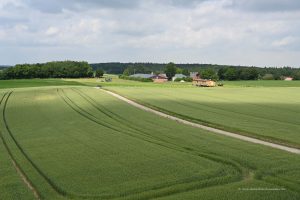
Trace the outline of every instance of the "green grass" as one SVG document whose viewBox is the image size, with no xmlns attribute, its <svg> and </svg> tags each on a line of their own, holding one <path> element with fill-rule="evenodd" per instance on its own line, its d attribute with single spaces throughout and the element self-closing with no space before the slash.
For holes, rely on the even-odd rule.
<svg viewBox="0 0 300 200">
<path fill-rule="evenodd" d="M 0 107 L 0 125 L 3 138 L 11 152 L 13 157 L 37 190 L 43 199 L 144 199 L 157 198 L 180 199 L 227 199 L 300 199 L 300 184 L 299 179 L 300 167 L 300 156 L 218 135 L 177 123 L 140 110 L 125 103 L 97 89 L 85 87 L 60 87 L 56 88 L 31 88 L 0 91 L 5 98 Z M 238 188 L 248 188 L 251 187 L 285 188 L 281 191 L 242 191 Z M 9 162 L 7 157 L 1 157 L 1 161 Z M 1 184 L 0 191 L 8 191 Z"/>
<path fill-rule="evenodd" d="M 72 79 L 68 81 L 66 81 L 62 79 L 16 79 L 12 80 L 0 80 L 0 89 L 13 88 L 33 87 L 50 86 L 72 85 L 83 85 L 77 81 L 74 80 L 76 79 Z"/>
<path fill-rule="evenodd" d="M 223 82 L 225 87 L 300 87 L 300 81 L 292 81 L 274 80 L 260 80 L 256 81 L 225 81 Z"/>
<path fill-rule="evenodd" d="M 195 87 L 189 88 L 183 88 L 131 87 L 107 87 L 107 88 L 137 101 L 143 104 L 173 115 L 199 123 L 259 138 L 300 148 L 300 123 L 299 119 L 300 107 L 300 88 L 294 87 L 246 87 L 237 87 L 199 88 Z"/>
</svg>

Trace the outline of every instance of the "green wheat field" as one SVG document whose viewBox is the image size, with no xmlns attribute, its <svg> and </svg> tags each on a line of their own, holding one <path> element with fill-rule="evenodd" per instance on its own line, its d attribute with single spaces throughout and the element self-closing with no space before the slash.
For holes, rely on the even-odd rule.
<svg viewBox="0 0 300 200">
<path fill-rule="evenodd" d="M 139 83 L 132 81 L 120 80 L 114 77 L 112 83 L 104 83 L 94 79 L 44 80 L 0 81 L 0 135 L 0 199 L 16 200 L 21 199 L 35 199 L 33 193 L 26 185 L 16 170 L 16 166 L 35 189 L 40 199 L 210 199 L 263 200 L 300 199 L 300 156 L 260 145 L 238 140 L 181 124 L 134 107 L 94 87 L 98 85 L 153 108 L 191 121 L 276 143 L 300 148 L 300 85 L 297 81 L 286 83 L 282 81 L 225 82 L 224 87 L 208 88 L 196 88 L 187 83 L 169 83 L 165 84 Z"/>
</svg>

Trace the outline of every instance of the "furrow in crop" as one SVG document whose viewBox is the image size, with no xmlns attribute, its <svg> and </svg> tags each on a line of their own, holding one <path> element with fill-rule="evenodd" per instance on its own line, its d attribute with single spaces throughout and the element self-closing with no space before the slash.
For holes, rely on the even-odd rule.
<svg viewBox="0 0 300 200">
<path fill-rule="evenodd" d="M 43 177 L 50 186 L 59 194 L 63 196 L 67 195 L 66 194 L 65 191 L 64 191 L 60 188 L 48 177 L 47 176 L 32 160 L 29 156 L 23 149 L 19 143 L 14 136 L 9 127 L 7 121 L 6 116 L 5 112 L 6 114 L 7 101 L 8 103 L 9 98 L 13 92 L 10 92 L 7 96 L 4 103 L 2 115 L 4 124 L 7 131 L 10 137 L 13 141 L 14 143 L 25 158 L 38 173 L 41 177 Z M 22 172 L 25 176 L 25 174 L 23 170 L 21 170 L 21 168 L 18 164 L 18 166 Z M 3 138 L 2 138 L 3 140 L 5 139 Z M 16 163 L 17 165 L 17 162 Z"/>
<path fill-rule="evenodd" d="M 77 89 L 77 93 L 83 98 L 91 105 L 96 109 L 111 119 L 117 122 L 118 125 L 123 125 L 126 130 L 136 133 L 139 135 L 144 135 L 144 136 L 154 140 L 166 142 L 170 144 L 173 144 L 169 142 L 168 141 L 161 138 L 150 135 L 145 131 L 143 130 L 147 128 L 147 127 L 140 128 L 137 126 L 132 126 L 130 121 L 111 111 L 98 103 L 92 98 L 86 94 L 78 90 Z M 125 129 L 120 129 L 120 131 L 124 130 Z M 95 118 L 97 118 L 96 115 Z"/>
<path fill-rule="evenodd" d="M 180 147 L 183 149 L 173 148 L 171 149 L 176 150 L 181 150 L 179 151 L 191 154 L 206 158 L 207 159 L 212 160 L 216 162 L 222 162 L 222 164 L 227 164 L 238 168 L 239 171 L 242 172 L 241 168 L 243 168 L 240 165 L 226 160 L 220 159 L 217 158 L 216 155 L 212 156 L 209 156 L 206 152 L 206 154 L 202 152 L 198 152 L 196 151 L 198 150 L 192 149 L 188 149 L 185 147 Z M 177 144 L 165 141 L 164 142 L 169 144 L 173 146 L 174 147 L 178 147 L 178 145 Z M 158 140 L 158 141 L 162 141 L 162 139 L 160 138 L 154 138 Z M 93 104 L 92 105 L 99 110 L 99 108 Z M 149 138 L 149 134 L 145 133 L 147 137 L 148 136 Z M 191 151 L 194 151 L 198 153 L 196 153 L 196 154 Z M 171 148 L 168 146 L 163 146 L 169 148 Z"/>
<path fill-rule="evenodd" d="M 24 172 L 15 159 L 6 142 L 1 131 L 0 130 L 0 134 L 1 140 L 9 156 L 17 172 L 21 178 L 28 188 L 32 191 L 34 196 L 36 199 L 40 199 L 40 195 L 29 179 Z M 0 101 L 0 106 L 1 106 L 3 101 L 5 97 L 8 93 L 7 91 L 2 97 Z"/>
<path fill-rule="evenodd" d="M 242 171 L 244 171 L 241 166 L 237 163 L 230 161 L 218 158 L 216 157 L 218 156 L 209 155 L 204 153 L 194 152 L 190 151 L 183 147 L 183 149 L 180 148 L 175 144 L 168 142 L 168 145 L 165 145 L 160 143 L 154 143 L 156 144 L 157 144 L 166 148 L 173 149 L 171 150 L 179 151 L 182 153 L 187 153 L 196 156 L 202 157 L 215 162 L 220 163 L 224 165 L 228 165 L 236 169 L 238 173 L 242 174 Z M 86 111 L 82 108 L 81 108 L 73 101 L 68 97 L 67 97 L 69 101 L 73 104 L 83 112 Z M 119 132 L 126 133 L 124 134 L 129 134 L 134 137 L 138 137 L 136 135 L 133 135 L 129 133 L 127 133 L 121 130 L 116 130 Z M 153 141 L 145 140 L 145 138 L 141 138 L 139 136 L 138 139 L 141 139 L 145 141 L 153 143 Z M 69 106 L 72 106 L 73 109 L 75 107 L 73 106 L 69 103 L 65 101 Z M 88 118 L 89 119 L 91 118 L 83 114 L 83 116 Z M 97 119 L 94 115 L 90 114 L 92 116 L 96 118 Z M 93 121 L 97 123 L 95 120 L 91 120 Z M 170 145 L 171 145 L 174 147 L 167 146 Z M 148 135 L 147 135 L 148 137 L 150 136 Z M 65 93 L 64 94 L 65 96 Z M 115 128 L 114 129 L 115 131 Z"/>
</svg>

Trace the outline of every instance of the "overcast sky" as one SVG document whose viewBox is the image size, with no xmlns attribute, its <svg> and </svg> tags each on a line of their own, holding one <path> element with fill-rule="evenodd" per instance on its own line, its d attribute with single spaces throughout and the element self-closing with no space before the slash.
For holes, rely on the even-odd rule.
<svg viewBox="0 0 300 200">
<path fill-rule="evenodd" d="M 0 64 L 32 63 L 56 60 L 85 60 L 91 63 L 116 61 L 125 62 L 167 62 L 171 61 L 179 63 L 208 63 L 242 65 L 271 66 L 300 66 L 300 0 L 46 0 L 0 0 Z"/>
</svg>

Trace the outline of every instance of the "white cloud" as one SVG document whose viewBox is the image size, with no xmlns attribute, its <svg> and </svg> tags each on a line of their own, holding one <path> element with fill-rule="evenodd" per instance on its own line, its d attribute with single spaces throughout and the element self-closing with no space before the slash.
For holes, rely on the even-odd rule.
<svg viewBox="0 0 300 200">
<path fill-rule="evenodd" d="M 50 35 L 49 36 L 57 34 L 59 31 L 60 30 L 56 27 L 50 27 L 46 30 L 45 34 L 46 32 L 46 35 Z"/>
<path fill-rule="evenodd" d="M 51 60 L 62 60 L 70 58 L 78 58 L 92 62 L 113 61 L 141 61 L 164 62 L 172 60 L 179 62 L 205 62 L 225 64 L 268 65 L 278 65 L 284 62 L 297 66 L 298 62 L 295 55 L 300 55 L 299 41 L 298 36 L 300 32 L 300 12 L 288 5 L 284 6 L 284 12 L 278 12 L 278 5 L 283 3 L 277 2 L 273 9 L 269 9 L 265 12 L 260 12 L 270 2 L 263 4 L 255 0 L 248 4 L 247 9 L 235 0 L 194 0 L 190 1 L 178 0 L 167 0 L 163 1 L 153 0 L 131 0 L 120 4 L 121 1 L 96 0 L 80 1 L 65 0 L 61 1 L 55 0 L 48 4 L 43 1 L 31 0 L 20 1 L 16 0 L 2 0 L 0 4 L 0 47 L 3 52 L 0 56 L 1 62 L 12 64 L 26 61 L 35 62 L 41 62 Z M 272 59 L 272 55 L 278 56 L 278 52 L 282 52 L 281 60 Z M 13 52 L 23 52 L 18 57 L 7 56 Z M 297 6 L 297 1 L 288 0 L 293 3 Z M 286 52 L 293 52 L 293 58 Z M 11 51 L 5 51 L 1 48 L 11 49 Z"/>
</svg>

